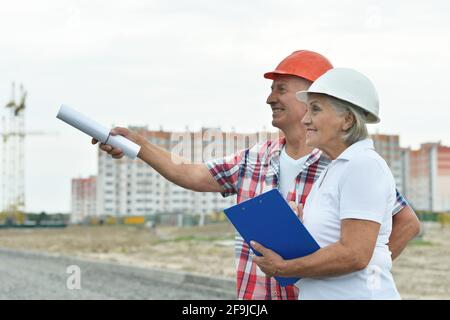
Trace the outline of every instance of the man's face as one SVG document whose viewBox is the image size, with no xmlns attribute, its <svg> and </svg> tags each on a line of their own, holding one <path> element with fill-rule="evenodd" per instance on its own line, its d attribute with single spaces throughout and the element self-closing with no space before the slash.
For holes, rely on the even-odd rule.
<svg viewBox="0 0 450 320">
<path fill-rule="evenodd" d="M 296 92 L 299 91 L 307 90 L 311 84 L 311 82 L 299 77 L 288 75 L 278 75 L 273 81 L 271 88 L 271 93 L 268 97 L 266 102 L 272 107 L 272 125 L 280 129 L 285 132 L 289 131 L 294 126 L 302 126 L 301 121 L 306 112 L 306 105 L 296 99 Z"/>
</svg>

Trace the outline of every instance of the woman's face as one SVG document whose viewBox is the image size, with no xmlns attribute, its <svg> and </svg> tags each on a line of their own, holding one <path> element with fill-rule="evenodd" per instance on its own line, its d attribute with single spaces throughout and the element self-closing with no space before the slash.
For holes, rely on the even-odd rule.
<svg viewBox="0 0 450 320">
<path fill-rule="evenodd" d="M 307 108 L 307 112 L 303 118 L 302 121 L 306 128 L 306 143 L 309 147 L 313 147 L 321 149 L 324 151 L 330 150 L 343 145 L 342 136 L 349 127 L 345 114 L 338 114 L 329 102 L 325 95 L 317 94 L 310 94 L 308 99 Z"/>
</svg>

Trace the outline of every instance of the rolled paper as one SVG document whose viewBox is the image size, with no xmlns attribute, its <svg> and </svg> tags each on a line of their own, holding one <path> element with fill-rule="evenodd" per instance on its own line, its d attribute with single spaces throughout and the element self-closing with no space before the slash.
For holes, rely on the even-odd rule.
<svg viewBox="0 0 450 320">
<path fill-rule="evenodd" d="M 126 156 L 132 159 L 136 158 L 139 152 L 141 147 L 137 144 L 120 135 L 110 135 L 106 143 L 116 148 L 118 148 L 122 150 Z"/>
<path fill-rule="evenodd" d="M 101 143 L 108 144 L 123 151 L 126 156 L 132 159 L 135 159 L 140 150 L 140 146 L 124 137 L 119 135 L 113 136 L 110 133 L 110 129 L 89 118 L 83 114 L 66 105 L 62 104 L 56 117 L 61 120 L 81 131 L 101 142 Z"/>
</svg>

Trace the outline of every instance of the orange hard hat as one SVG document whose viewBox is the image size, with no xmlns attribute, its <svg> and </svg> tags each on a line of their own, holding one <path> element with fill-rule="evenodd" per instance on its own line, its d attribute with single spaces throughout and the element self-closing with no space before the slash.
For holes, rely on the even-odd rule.
<svg viewBox="0 0 450 320">
<path fill-rule="evenodd" d="M 268 72 L 264 74 L 265 78 L 273 80 L 277 74 L 286 75 L 292 75 L 304 78 L 313 82 L 327 71 L 333 68 L 333 66 L 327 58 L 320 54 L 315 52 L 304 50 L 300 50 L 294 52 L 283 60 L 279 64 L 274 71 Z"/>
</svg>

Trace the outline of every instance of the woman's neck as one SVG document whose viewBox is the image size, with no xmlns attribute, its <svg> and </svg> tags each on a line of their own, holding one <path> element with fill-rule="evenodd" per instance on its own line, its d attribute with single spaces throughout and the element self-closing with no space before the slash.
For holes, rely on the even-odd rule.
<svg viewBox="0 0 450 320">
<path fill-rule="evenodd" d="M 328 157 L 330 160 L 334 160 L 348 148 L 349 146 L 344 143 L 343 141 L 339 140 L 334 143 L 330 143 L 326 145 L 328 146 L 322 146 L 318 148 L 323 151 Z"/>
</svg>

